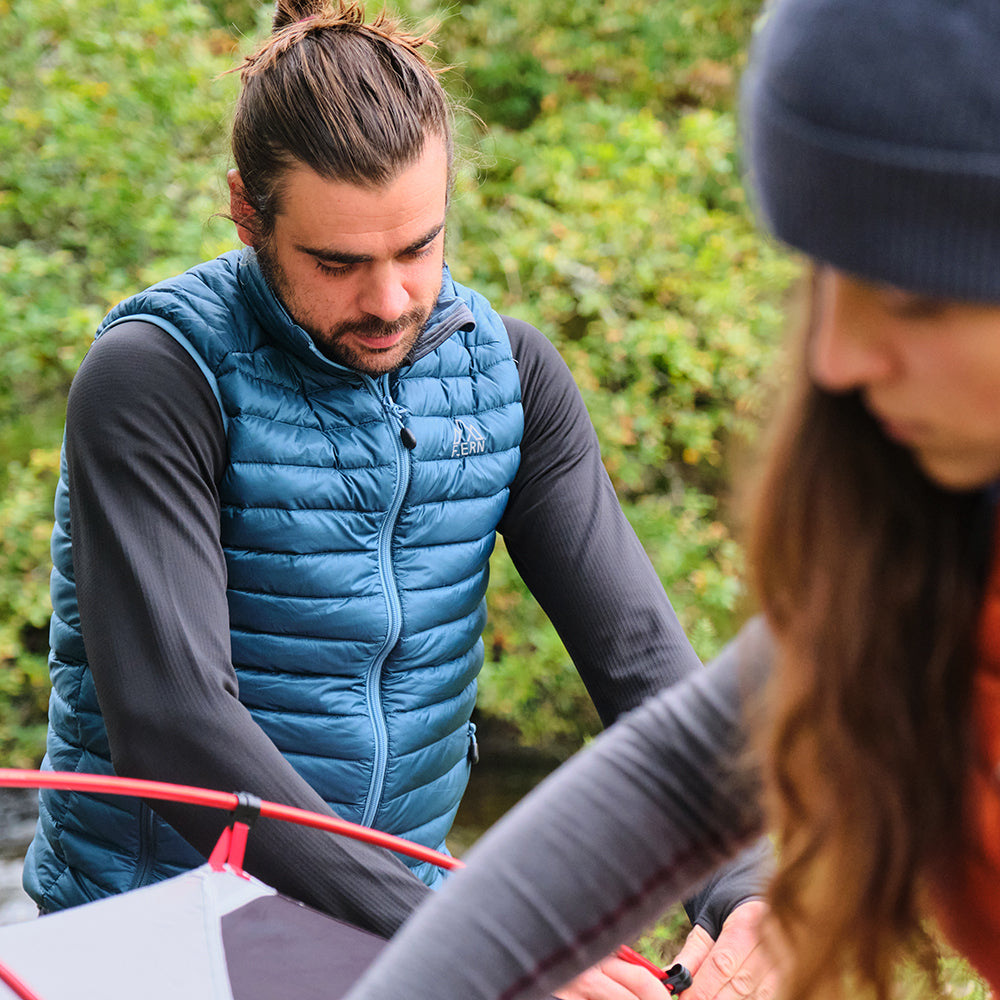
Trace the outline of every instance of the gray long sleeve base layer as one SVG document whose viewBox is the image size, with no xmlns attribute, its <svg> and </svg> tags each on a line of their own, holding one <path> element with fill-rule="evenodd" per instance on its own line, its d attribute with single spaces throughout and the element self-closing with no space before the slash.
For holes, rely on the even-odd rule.
<svg viewBox="0 0 1000 1000">
<path fill-rule="evenodd" d="M 766 642 L 756 639 L 731 644 L 715 662 L 623 718 L 549 778 L 493 827 L 469 852 L 467 866 L 413 916 L 347 996 L 347 1000 L 539 1000 L 637 934 L 721 862 L 761 833 L 760 784 L 740 734 L 747 702 L 755 699 L 769 661 Z"/>
<path fill-rule="evenodd" d="M 94 343 L 74 381 L 69 398 L 66 437 L 74 559 L 83 634 L 118 774 L 239 791 L 326 813 L 330 811 L 259 728 L 239 701 L 230 651 L 225 562 L 220 540 L 218 483 L 226 468 L 226 438 L 215 397 L 195 362 L 168 334 L 147 321 L 119 324 Z M 597 438 L 576 385 L 557 352 L 539 332 L 523 322 L 506 320 L 522 384 L 525 420 L 520 466 L 500 528 L 514 563 L 566 644 L 605 724 L 698 668 L 699 663 L 639 542 L 623 515 L 601 461 Z M 250 837 L 246 868 L 279 890 L 326 912 L 388 937 L 429 893 L 389 852 L 287 824 L 261 820 Z M 732 906 L 759 891 L 760 878 L 744 863 L 694 901 L 689 911 L 713 933 Z M 225 820 L 207 809 L 151 803 L 198 851 L 208 854 Z"/>
</svg>

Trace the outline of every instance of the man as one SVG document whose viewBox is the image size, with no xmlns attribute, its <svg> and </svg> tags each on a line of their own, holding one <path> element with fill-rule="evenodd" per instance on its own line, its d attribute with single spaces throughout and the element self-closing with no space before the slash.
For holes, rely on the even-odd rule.
<svg viewBox="0 0 1000 1000">
<path fill-rule="evenodd" d="M 481 660 L 487 564 L 498 529 L 516 565 L 563 637 L 606 723 L 699 665 L 602 469 L 596 437 L 569 373 L 538 330 L 496 314 L 482 297 L 452 281 L 442 253 L 453 147 L 448 102 L 416 39 L 384 16 L 367 25 L 360 7 L 278 3 L 274 37 L 246 62 L 234 124 L 231 212 L 246 251 L 227 254 L 121 302 L 105 319 L 71 389 L 54 540 L 50 731 L 45 768 L 118 773 L 255 794 L 346 818 L 440 847 L 453 819 L 476 752 L 471 715 Z M 219 834 L 219 816 L 175 805 L 128 805 L 46 792 L 25 871 L 26 887 L 46 911 L 154 881 L 199 863 Z M 315 831 L 261 821 L 251 838 L 245 867 L 278 889 L 328 912 L 388 936 L 422 900 L 440 873 Z M 757 881 L 746 864 L 732 869 L 690 905 L 699 922 L 683 955 L 695 969 L 712 949 L 698 986 L 708 994 L 764 975 L 752 953 Z M 664 989 L 645 971 L 612 959 L 565 989 L 564 997 L 596 1000 L 623 982 L 627 995 L 661 997 Z"/>
</svg>

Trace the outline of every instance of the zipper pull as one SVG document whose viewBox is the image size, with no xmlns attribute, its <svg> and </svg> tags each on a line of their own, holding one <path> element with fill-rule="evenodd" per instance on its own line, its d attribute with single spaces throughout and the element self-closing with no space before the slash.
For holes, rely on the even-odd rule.
<svg viewBox="0 0 1000 1000">
<path fill-rule="evenodd" d="M 399 436 L 402 443 L 408 450 L 413 450 L 416 446 L 417 442 L 414 434 L 406 424 L 405 420 L 409 415 L 409 411 L 404 407 L 393 400 L 390 396 L 383 396 L 383 406 L 396 420 L 400 426 Z"/>
<path fill-rule="evenodd" d="M 471 766 L 478 764 L 480 758 L 478 744 L 476 737 L 476 727 L 474 723 L 469 722 L 468 727 L 468 736 L 469 742 L 467 752 L 467 759 Z"/>
</svg>

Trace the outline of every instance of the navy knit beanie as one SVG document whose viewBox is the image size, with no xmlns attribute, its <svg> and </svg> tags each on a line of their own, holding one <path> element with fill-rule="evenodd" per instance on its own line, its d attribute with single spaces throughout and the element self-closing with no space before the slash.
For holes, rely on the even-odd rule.
<svg viewBox="0 0 1000 1000">
<path fill-rule="evenodd" d="M 742 133 L 750 189 L 766 226 L 782 241 L 816 259 L 855 275 L 920 293 L 967 300 L 1000 302 L 1000 0 L 777 0 L 768 8 L 753 45 L 742 89 Z"/>
</svg>

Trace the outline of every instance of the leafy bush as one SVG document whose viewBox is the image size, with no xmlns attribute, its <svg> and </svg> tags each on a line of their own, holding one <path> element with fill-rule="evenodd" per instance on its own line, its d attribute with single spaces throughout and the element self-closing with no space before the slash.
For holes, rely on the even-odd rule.
<svg viewBox="0 0 1000 1000">
<path fill-rule="evenodd" d="M 0 502 L 0 615 L 0 758 L 6 766 L 30 766 L 37 763 L 44 741 L 48 683 L 46 660 L 50 606 L 48 600 L 48 544 L 53 522 L 52 498 L 58 474 L 58 451 L 35 450 L 24 463 L 13 463 L 7 471 L 7 488 Z"/>
<path fill-rule="evenodd" d="M 592 98 L 634 110 L 644 108 L 664 118 L 679 106 L 726 106 L 730 101 L 759 0 L 688 0 L 682 3 L 650 3 L 646 0 L 621 0 L 611 5 L 599 0 L 523 0 L 482 0 L 457 4 L 443 20 L 441 39 L 445 59 L 459 66 L 472 109 L 488 123 L 521 130 L 542 113 Z"/>
<path fill-rule="evenodd" d="M 230 66 L 231 37 L 215 28 L 201 5 L 173 0 L 158 4 L 109 0 L 9 0 L 0 3 L 5 39 L 0 95 L 0 406 L 0 420 L 42 395 L 64 392 L 99 319 L 116 300 L 156 277 L 185 267 L 231 243 L 230 233 L 205 227 L 218 207 L 225 146 L 224 117 L 236 81 L 215 79 Z"/>
<path fill-rule="evenodd" d="M 736 160 L 733 113 L 703 108 L 683 111 L 667 123 L 649 112 L 591 100 L 540 115 L 526 131 L 495 129 L 484 151 L 491 165 L 462 178 L 451 213 L 449 254 L 455 275 L 484 291 L 499 308 L 532 322 L 550 336 L 574 372 L 594 421 L 613 483 L 699 654 L 709 658 L 732 633 L 741 594 L 741 555 L 720 508 L 728 487 L 729 442 L 751 438 L 763 414 L 769 372 L 783 327 L 781 300 L 796 271 L 794 263 L 758 235 L 748 214 Z M 493 652 L 484 675 L 481 706 L 520 719 L 526 739 L 539 742 L 545 733 L 574 745 L 597 726 L 586 695 L 552 629 L 499 555 L 495 560 L 488 647 Z"/>
<path fill-rule="evenodd" d="M 747 213 L 734 155 L 735 127 L 731 113 L 700 110 L 685 114 L 671 127 L 649 113 L 590 101 L 540 119 L 524 133 L 498 132 L 493 147 L 494 167 L 456 198 L 451 219 L 453 267 L 505 309 L 532 321 L 552 337 L 580 383 L 606 451 L 609 473 L 625 499 L 670 492 L 690 481 L 718 490 L 726 436 L 750 431 L 760 417 L 762 398 L 755 388 L 769 367 L 781 320 L 780 299 L 794 272 L 792 264 L 756 233 Z"/>
</svg>

